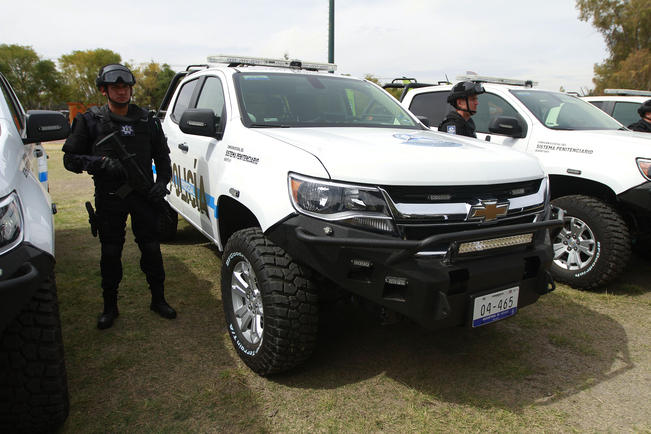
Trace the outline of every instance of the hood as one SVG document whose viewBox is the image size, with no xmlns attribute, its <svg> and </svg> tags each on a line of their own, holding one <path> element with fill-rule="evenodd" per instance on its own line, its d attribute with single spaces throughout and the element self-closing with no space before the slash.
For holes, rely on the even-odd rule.
<svg viewBox="0 0 651 434">
<path fill-rule="evenodd" d="M 367 128 L 341 127 L 337 128 L 294 128 L 256 129 L 259 133 L 305 150 L 319 159 L 333 180 L 385 185 L 453 185 L 486 184 L 521 181 L 543 176 L 543 171 L 535 158 L 520 152 L 478 140 L 431 131 L 384 128 Z"/>
</svg>

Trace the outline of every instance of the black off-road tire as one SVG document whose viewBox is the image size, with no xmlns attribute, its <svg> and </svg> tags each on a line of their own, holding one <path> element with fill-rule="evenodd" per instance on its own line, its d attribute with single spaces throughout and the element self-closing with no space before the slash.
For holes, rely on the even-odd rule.
<svg viewBox="0 0 651 434">
<path fill-rule="evenodd" d="M 576 288 L 587 289 L 594 289 L 604 286 L 622 273 L 629 261 L 631 254 L 631 237 L 627 226 L 620 214 L 610 205 L 596 198 L 580 195 L 572 195 L 554 199 L 553 204 L 565 210 L 565 225 L 558 235 L 552 242 L 554 246 L 554 260 L 551 267 L 552 274 L 555 279 Z M 572 268 L 568 270 L 568 250 L 574 246 L 581 250 L 576 243 L 582 239 L 584 246 L 592 246 L 584 249 L 587 253 L 581 256 Z"/>
<path fill-rule="evenodd" d="M 175 239 L 178 227 L 178 214 L 170 205 L 165 202 L 164 206 L 161 207 L 163 211 L 159 217 L 159 238 L 160 242 L 171 242 Z"/>
<path fill-rule="evenodd" d="M 55 280 L 53 275 L 44 282 L 18 316 L 9 324 L 0 337 L 0 432 L 53 432 L 62 425 L 67 417 L 69 409 L 69 400 L 60 321 Z"/>
<path fill-rule="evenodd" d="M 298 265 L 279 247 L 266 238 L 259 228 L 248 228 L 237 232 L 229 238 L 222 257 L 221 284 L 222 298 L 229 335 L 238 354 L 248 367 L 260 375 L 267 375 L 289 370 L 299 365 L 309 358 L 315 348 L 318 328 L 318 302 L 317 289 L 308 276 L 309 271 Z M 243 319 L 249 314 L 259 327 L 248 327 Z M 253 330 L 263 329 L 259 336 L 253 334 Z"/>
</svg>

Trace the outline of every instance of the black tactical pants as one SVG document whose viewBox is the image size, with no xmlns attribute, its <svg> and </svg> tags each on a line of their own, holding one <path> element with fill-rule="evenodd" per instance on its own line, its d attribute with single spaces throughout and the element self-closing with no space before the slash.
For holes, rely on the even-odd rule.
<svg viewBox="0 0 651 434">
<path fill-rule="evenodd" d="M 96 189 L 95 198 L 99 238 L 101 243 L 101 254 L 100 267 L 102 280 L 101 285 L 104 293 L 116 291 L 122 278 L 122 268 L 121 255 L 125 239 L 127 215 L 131 215 L 131 222 L 133 234 L 141 252 L 140 267 L 144 273 L 152 293 L 162 293 L 165 276 L 163 262 L 158 239 L 159 216 L 156 207 L 139 194 L 135 192 L 130 193 L 126 198 L 122 199 L 114 193 L 107 193 Z"/>
</svg>

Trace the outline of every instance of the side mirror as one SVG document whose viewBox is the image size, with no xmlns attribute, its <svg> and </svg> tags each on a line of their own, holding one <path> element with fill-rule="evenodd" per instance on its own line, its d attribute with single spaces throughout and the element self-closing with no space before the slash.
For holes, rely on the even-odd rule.
<svg viewBox="0 0 651 434">
<path fill-rule="evenodd" d="M 57 140 L 61 140 L 67 138 L 70 127 L 67 118 L 61 112 L 42 110 L 28 110 L 25 118 L 26 128 L 26 136 L 22 140 L 24 144 Z"/>
<path fill-rule="evenodd" d="M 489 125 L 489 131 L 492 133 L 504 135 L 515 138 L 522 138 L 526 136 L 526 133 L 522 123 L 520 120 L 514 117 L 506 116 L 499 116 L 491 121 Z"/>
<path fill-rule="evenodd" d="M 429 118 L 428 118 L 424 116 L 419 115 L 417 117 L 423 125 L 424 125 L 429 128 L 431 126 L 431 122 L 430 122 Z"/>
<path fill-rule="evenodd" d="M 179 124 L 181 131 L 188 134 L 210 137 L 221 139 L 224 134 L 219 132 L 218 131 L 221 119 L 215 115 L 212 109 L 199 109 L 195 108 L 185 110 L 182 115 Z"/>
</svg>

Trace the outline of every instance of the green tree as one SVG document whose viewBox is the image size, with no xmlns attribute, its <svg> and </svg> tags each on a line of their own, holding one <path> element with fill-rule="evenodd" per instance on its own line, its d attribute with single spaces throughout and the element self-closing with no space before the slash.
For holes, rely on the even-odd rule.
<svg viewBox="0 0 651 434">
<path fill-rule="evenodd" d="M 651 1 L 647 0 L 576 0 L 576 5 L 579 11 L 579 18 L 584 21 L 591 22 L 604 37 L 610 55 L 603 63 L 595 65 L 594 72 L 595 93 L 602 93 L 605 88 L 612 87 L 651 90 Z"/>
<path fill-rule="evenodd" d="M 10 82 L 22 103 L 26 109 L 38 109 L 55 108 L 64 102 L 62 81 L 60 73 L 56 69 L 54 62 L 40 59 L 39 55 L 29 46 L 0 44 L 0 70 Z"/>
<path fill-rule="evenodd" d="M 119 54 L 107 49 L 84 50 L 86 51 L 75 50 L 70 54 L 62 55 L 59 59 L 59 63 L 66 88 L 67 94 L 70 102 L 79 102 L 83 104 L 103 104 L 105 99 L 95 84 L 95 79 L 100 68 L 105 65 L 112 63 L 121 63 L 121 57 Z"/>
<path fill-rule="evenodd" d="M 152 61 L 150 63 L 133 70 L 136 80 L 136 84 L 134 88 L 134 102 L 143 107 L 148 107 L 155 110 L 159 107 L 167 89 L 175 73 L 168 64 L 161 65 Z"/>
</svg>

